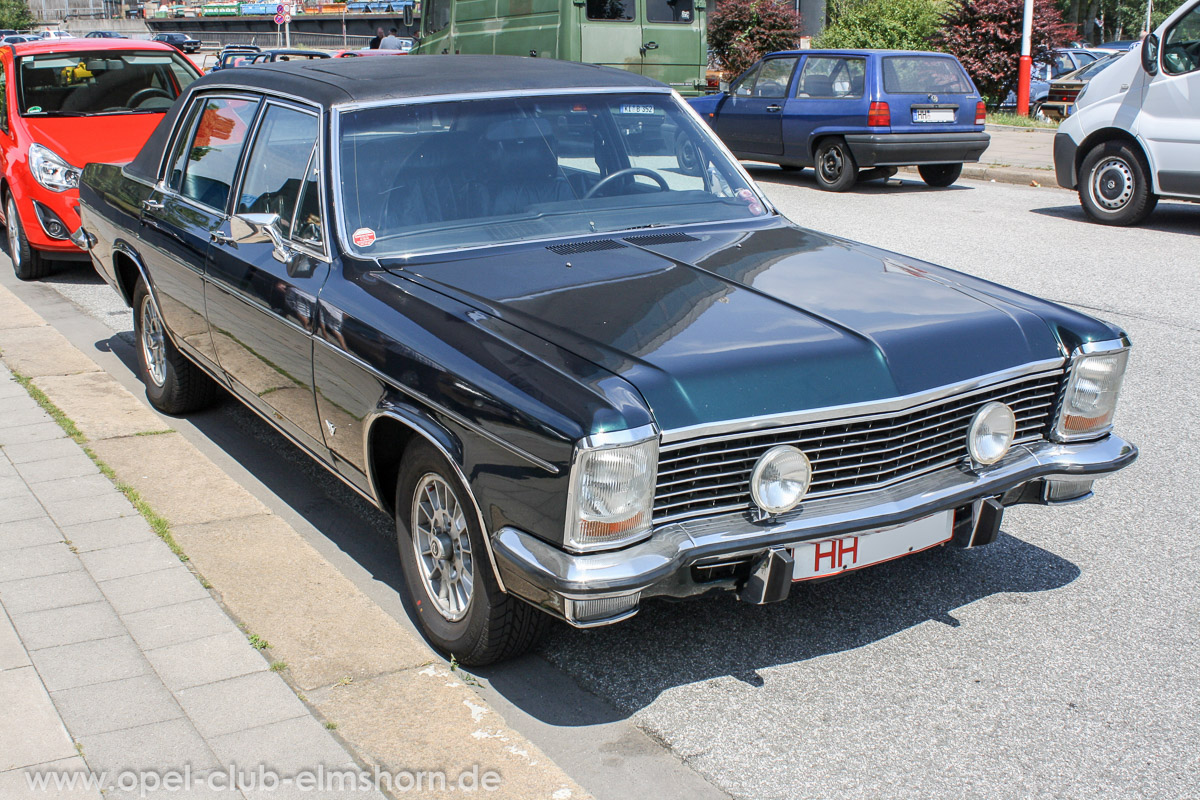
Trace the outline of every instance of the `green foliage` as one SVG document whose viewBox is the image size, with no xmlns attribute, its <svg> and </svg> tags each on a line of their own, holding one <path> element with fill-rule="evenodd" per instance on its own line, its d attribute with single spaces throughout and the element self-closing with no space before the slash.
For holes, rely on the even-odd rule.
<svg viewBox="0 0 1200 800">
<path fill-rule="evenodd" d="M 37 24 L 26 0 L 0 0 L 0 28 L 19 30 L 31 29 Z"/>
<path fill-rule="evenodd" d="M 925 50 L 930 48 L 930 41 L 938 29 L 943 5 L 941 0 L 844 0 L 830 5 L 831 24 L 813 42 L 814 48 L 839 48 L 858 49 L 863 48 Z"/>
<path fill-rule="evenodd" d="M 723 0 L 708 18 L 708 42 L 711 50 L 733 77 L 745 70 L 764 54 L 775 51 L 794 49 L 798 46 L 801 32 L 801 18 L 790 3 L 777 0 Z"/>
</svg>

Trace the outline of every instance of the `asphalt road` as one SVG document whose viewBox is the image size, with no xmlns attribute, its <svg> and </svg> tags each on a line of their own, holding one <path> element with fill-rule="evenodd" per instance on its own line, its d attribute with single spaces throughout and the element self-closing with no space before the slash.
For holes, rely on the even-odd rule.
<svg viewBox="0 0 1200 800">
<path fill-rule="evenodd" d="M 843 196 L 816 191 L 810 173 L 788 174 L 766 167 L 751 170 L 781 210 L 800 224 L 910 254 L 1087 310 L 1126 328 L 1135 345 L 1117 418 L 1117 430 L 1143 449 L 1135 466 L 1098 484 L 1095 499 L 1065 508 L 1010 508 L 998 543 L 977 551 L 937 550 L 795 590 L 788 602 L 756 609 L 721 596 L 684 603 L 651 602 L 629 623 L 586 632 L 557 628 L 534 657 L 483 673 L 493 702 L 597 796 L 667 797 L 649 786 L 672 759 L 655 757 L 630 735 L 630 722 L 664 744 L 711 785 L 681 795 L 729 794 L 741 798 L 1184 798 L 1200 796 L 1200 536 L 1188 504 L 1200 483 L 1200 409 L 1194 376 L 1200 361 L 1200 205 L 1163 203 L 1146 226 L 1114 230 L 1085 222 L 1073 193 L 967 181 L 949 190 L 929 190 L 917 181 L 866 184 Z M 362 571 L 390 611 L 404 613 L 386 594 L 398 579 L 383 545 L 387 524 L 331 479 L 308 467 L 257 420 L 230 402 L 196 422 L 236 470 L 242 468 L 327 539 L 322 549 L 346 571 Z M 49 285 L 117 332 L 129 330 L 128 311 L 84 270 L 53 277 Z"/>
</svg>

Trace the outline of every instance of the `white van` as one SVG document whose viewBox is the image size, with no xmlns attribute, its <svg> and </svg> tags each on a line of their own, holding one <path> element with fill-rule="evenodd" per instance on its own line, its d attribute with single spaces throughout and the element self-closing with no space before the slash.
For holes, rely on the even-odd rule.
<svg viewBox="0 0 1200 800">
<path fill-rule="evenodd" d="M 1053 145 L 1057 182 L 1065 188 L 1077 189 L 1083 209 L 1096 222 L 1113 225 L 1136 225 L 1154 209 L 1159 197 L 1200 201 L 1200 0 L 1184 3 L 1152 34 L 1115 63 L 1090 80 L 1076 100 L 1076 111 L 1061 124 Z"/>
</svg>

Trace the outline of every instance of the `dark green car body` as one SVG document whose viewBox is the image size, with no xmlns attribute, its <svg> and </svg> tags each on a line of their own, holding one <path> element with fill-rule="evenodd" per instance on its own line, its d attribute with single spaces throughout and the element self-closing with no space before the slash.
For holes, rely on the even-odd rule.
<svg viewBox="0 0 1200 800">
<path fill-rule="evenodd" d="M 426 0 L 422 15 L 422 37 L 415 52 L 422 54 L 468 54 L 532 56 L 597 64 L 620 68 L 658 80 L 685 95 L 699 95 L 706 89 L 707 53 L 705 0 Z"/>
</svg>

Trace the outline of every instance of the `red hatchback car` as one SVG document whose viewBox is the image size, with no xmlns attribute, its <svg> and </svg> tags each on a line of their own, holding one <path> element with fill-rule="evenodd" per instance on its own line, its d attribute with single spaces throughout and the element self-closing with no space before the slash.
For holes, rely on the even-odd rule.
<svg viewBox="0 0 1200 800">
<path fill-rule="evenodd" d="M 132 160 L 179 93 L 202 73 L 184 56 L 167 44 L 123 39 L 55 39 L 0 48 L 0 212 L 7 230 L 6 243 L 18 279 L 33 280 L 49 274 L 51 260 L 88 261 L 88 255 L 70 240 L 70 233 L 79 227 L 77 182 L 83 166 L 90 162 L 119 162 Z"/>
</svg>

